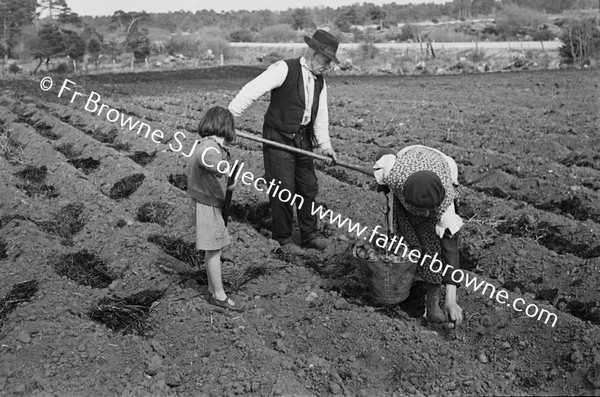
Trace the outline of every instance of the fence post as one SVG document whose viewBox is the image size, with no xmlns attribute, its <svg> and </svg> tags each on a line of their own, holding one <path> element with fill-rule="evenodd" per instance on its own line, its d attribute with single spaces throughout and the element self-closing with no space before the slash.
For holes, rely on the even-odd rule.
<svg viewBox="0 0 600 397">
<path fill-rule="evenodd" d="M 224 55 L 222 54 L 220 54 L 220 66 L 224 66 Z"/>
<path fill-rule="evenodd" d="M 430 38 L 428 38 L 428 42 L 429 48 L 431 52 L 432 58 L 435 58 L 435 53 L 433 48 L 432 43 Z"/>
</svg>

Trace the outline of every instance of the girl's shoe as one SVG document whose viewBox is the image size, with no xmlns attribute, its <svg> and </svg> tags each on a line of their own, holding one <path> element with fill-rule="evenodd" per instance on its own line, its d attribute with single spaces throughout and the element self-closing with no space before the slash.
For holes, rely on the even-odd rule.
<svg viewBox="0 0 600 397">
<path fill-rule="evenodd" d="M 208 299 L 208 303 L 220 307 L 234 311 L 241 312 L 245 310 L 245 305 L 242 303 L 236 303 L 228 297 L 227 297 L 223 300 L 219 300 L 213 295 L 215 294 L 210 294 L 209 298 Z M 230 301 L 234 303 L 233 304 L 229 303 Z"/>
</svg>

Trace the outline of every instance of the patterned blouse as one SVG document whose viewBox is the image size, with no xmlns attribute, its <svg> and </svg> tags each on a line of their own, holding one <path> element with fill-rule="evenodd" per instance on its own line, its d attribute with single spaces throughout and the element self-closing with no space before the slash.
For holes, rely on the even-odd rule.
<svg viewBox="0 0 600 397">
<path fill-rule="evenodd" d="M 404 206 L 410 208 L 410 205 L 407 206 L 404 198 L 404 186 L 409 176 L 418 171 L 431 171 L 438 175 L 446 192 L 444 199 L 441 204 L 437 209 L 435 214 L 435 218 L 439 223 L 440 230 L 436 227 L 438 234 L 442 234 L 447 227 L 453 233 L 462 227 L 462 221 L 459 216 L 455 214 L 454 207 L 454 201 L 459 195 L 459 191 L 457 185 L 457 174 L 454 161 L 449 157 L 435 149 L 420 145 L 416 145 L 405 148 L 399 152 L 393 165 L 389 171 L 384 173 L 383 182 L 391 188 L 396 196 Z"/>
</svg>

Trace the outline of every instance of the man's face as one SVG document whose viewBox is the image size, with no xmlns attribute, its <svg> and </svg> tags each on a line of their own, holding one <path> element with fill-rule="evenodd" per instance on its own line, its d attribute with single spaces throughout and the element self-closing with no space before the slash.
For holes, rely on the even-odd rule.
<svg viewBox="0 0 600 397">
<path fill-rule="evenodd" d="M 323 73 L 329 69 L 331 65 L 331 60 L 322 54 L 320 53 L 316 53 L 316 51 L 313 55 L 312 60 L 312 70 L 315 74 L 319 75 Z"/>
</svg>

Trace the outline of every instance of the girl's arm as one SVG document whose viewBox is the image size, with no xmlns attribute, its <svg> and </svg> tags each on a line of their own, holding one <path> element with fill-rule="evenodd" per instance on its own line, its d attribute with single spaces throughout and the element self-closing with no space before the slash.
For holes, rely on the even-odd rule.
<svg viewBox="0 0 600 397">
<path fill-rule="evenodd" d="M 208 143 L 212 140 L 206 140 L 207 144 L 199 147 L 196 151 L 194 155 L 197 156 L 196 163 L 198 167 L 202 168 L 211 173 L 218 176 L 222 176 L 225 175 L 218 170 L 218 165 L 222 160 L 222 149 L 216 144 Z M 227 167 L 221 166 L 224 171 Z"/>
</svg>

